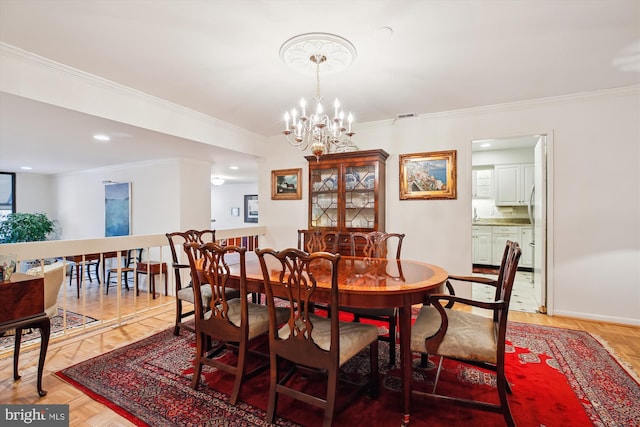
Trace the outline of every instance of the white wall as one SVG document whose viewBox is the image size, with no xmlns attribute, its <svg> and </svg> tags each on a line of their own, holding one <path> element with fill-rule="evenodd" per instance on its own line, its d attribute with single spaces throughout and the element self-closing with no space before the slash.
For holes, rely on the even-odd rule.
<svg viewBox="0 0 640 427">
<path fill-rule="evenodd" d="M 390 154 L 387 163 L 387 215 L 386 230 L 406 233 L 403 256 L 440 265 L 452 273 L 463 274 L 471 272 L 471 163 L 471 140 L 544 133 L 550 135 L 551 161 L 549 226 L 552 238 L 547 242 L 551 267 L 548 273 L 550 292 L 548 304 L 555 314 L 640 325 L 640 132 L 640 89 L 636 87 L 578 96 L 420 116 L 416 118 L 362 125 L 356 129 L 355 140 L 361 149 L 383 148 Z M 295 228 L 306 227 L 308 170 L 302 154 L 277 136 L 269 140 L 271 154 L 260 167 L 261 223 L 269 227 L 268 243 L 280 248 L 295 241 Z M 458 200 L 399 200 L 398 154 L 446 150 L 458 150 Z M 303 201 L 273 201 L 268 198 L 270 170 L 304 167 Z"/>
<path fill-rule="evenodd" d="M 53 218 L 54 211 L 53 204 L 55 189 L 54 181 L 51 176 L 38 174 L 26 173 L 16 173 L 16 193 L 15 197 L 16 205 L 16 212 L 23 213 L 23 212 L 34 213 L 45 213 Z"/>
<path fill-rule="evenodd" d="M 79 239 L 104 237 L 104 186 L 102 181 L 131 182 L 132 234 L 147 234 L 162 233 L 192 228 L 208 228 L 210 212 L 210 164 L 206 162 L 199 162 L 175 159 L 170 159 L 162 161 L 138 163 L 103 169 L 78 172 L 59 176 L 55 179 L 58 192 L 55 217 L 61 226 L 63 239 Z"/>
<path fill-rule="evenodd" d="M 247 227 L 251 227 L 257 225 L 254 223 L 244 223 L 244 195 L 253 195 L 258 194 L 258 183 L 248 184 L 229 184 L 227 183 L 220 186 L 211 186 L 211 228 L 216 229 L 225 229 Z M 239 208 L 239 216 L 231 216 L 231 210 L 232 207 Z M 263 214 L 259 211 L 259 217 Z M 259 207 L 261 200 L 259 197 Z"/>
</svg>

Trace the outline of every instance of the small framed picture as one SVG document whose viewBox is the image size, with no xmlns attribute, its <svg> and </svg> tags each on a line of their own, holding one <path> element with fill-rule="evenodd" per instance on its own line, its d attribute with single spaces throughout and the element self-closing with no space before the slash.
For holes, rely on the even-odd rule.
<svg viewBox="0 0 640 427">
<path fill-rule="evenodd" d="M 244 195 L 244 223 L 258 223 L 258 195 Z"/>
<path fill-rule="evenodd" d="M 456 164 L 456 150 L 409 154 L 399 155 L 400 187 L 400 200 L 417 199 L 457 199 Z"/>
<path fill-rule="evenodd" d="M 240 208 L 238 207 L 232 207 L 231 210 L 231 216 L 240 216 Z"/>
<path fill-rule="evenodd" d="M 271 181 L 272 189 L 271 200 L 296 200 L 302 198 L 301 185 L 301 174 L 302 168 L 297 169 L 275 170 L 272 171 L 272 177 Z"/>
</svg>

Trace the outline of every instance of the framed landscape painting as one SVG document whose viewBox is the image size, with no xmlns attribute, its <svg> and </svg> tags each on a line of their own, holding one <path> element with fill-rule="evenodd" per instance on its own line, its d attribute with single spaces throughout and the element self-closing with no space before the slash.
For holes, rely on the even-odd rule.
<svg viewBox="0 0 640 427">
<path fill-rule="evenodd" d="M 457 199 L 456 164 L 456 150 L 399 155 L 400 185 L 400 200 L 417 199 Z"/>
<path fill-rule="evenodd" d="M 297 169 L 275 170 L 272 171 L 271 184 L 272 192 L 271 196 L 272 200 L 296 200 L 302 198 L 301 191 L 301 174 L 302 168 Z"/>
</svg>

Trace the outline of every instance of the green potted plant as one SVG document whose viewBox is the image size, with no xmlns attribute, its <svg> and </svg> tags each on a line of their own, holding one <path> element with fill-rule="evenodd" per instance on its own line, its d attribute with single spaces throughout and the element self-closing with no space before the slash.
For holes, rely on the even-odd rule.
<svg viewBox="0 0 640 427">
<path fill-rule="evenodd" d="M 10 213 L 0 221 L 0 243 L 14 243 L 23 242 L 44 241 L 50 233 L 54 231 L 56 226 L 55 221 L 48 218 L 46 214 L 42 213 Z"/>
</svg>

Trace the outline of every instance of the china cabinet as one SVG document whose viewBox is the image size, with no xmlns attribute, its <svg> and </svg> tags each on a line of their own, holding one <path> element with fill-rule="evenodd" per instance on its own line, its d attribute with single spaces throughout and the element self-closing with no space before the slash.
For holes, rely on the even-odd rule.
<svg viewBox="0 0 640 427">
<path fill-rule="evenodd" d="M 318 159 L 314 156 L 306 156 L 309 163 L 309 194 L 308 229 L 334 230 L 345 233 L 353 231 L 384 231 L 385 225 L 385 164 L 388 154 L 383 150 L 373 150 L 357 151 L 324 155 Z M 349 243 L 347 238 L 340 238 L 339 253 L 349 255 Z"/>
</svg>

